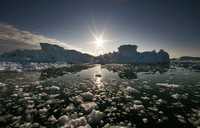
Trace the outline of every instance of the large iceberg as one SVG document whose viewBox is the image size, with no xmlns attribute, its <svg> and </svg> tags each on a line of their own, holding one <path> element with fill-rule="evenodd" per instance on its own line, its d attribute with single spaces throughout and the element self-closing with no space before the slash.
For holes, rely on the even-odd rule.
<svg viewBox="0 0 200 128">
<path fill-rule="evenodd" d="M 126 63 L 143 64 L 156 64 L 160 63 L 161 64 L 166 63 L 170 63 L 169 54 L 163 50 L 161 50 L 158 52 L 154 51 L 138 52 L 137 50 L 137 46 L 135 45 L 123 45 L 118 48 L 118 52 L 115 52 L 107 54 L 102 55 L 98 57 L 98 62 L 103 63 Z"/>
<path fill-rule="evenodd" d="M 88 54 L 84 54 L 75 50 L 71 50 L 65 49 L 59 46 L 51 44 L 45 43 L 40 43 L 41 49 L 35 50 L 18 50 L 11 52 L 2 54 L 0 57 L 0 61 L 4 61 L 19 62 L 60 62 L 77 63 L 87 63 L 91 62 L 94 57 Z"/>
</svg>

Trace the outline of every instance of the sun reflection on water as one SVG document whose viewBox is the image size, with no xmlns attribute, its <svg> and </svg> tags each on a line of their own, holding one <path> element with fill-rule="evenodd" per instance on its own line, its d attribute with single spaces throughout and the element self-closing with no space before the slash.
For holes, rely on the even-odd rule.
<svg viewBox="0 0 200 128">
<path fill-rule="evenodd" d="M 99 88 L 103 88 L 104 87 L 104 83 L 102 81 L 102 75 L 103 77 L 101 66 L 102 65 L 98 65 L 95 71 L 94 77 L 94 81 L 95 85 Z"/>
</svg>

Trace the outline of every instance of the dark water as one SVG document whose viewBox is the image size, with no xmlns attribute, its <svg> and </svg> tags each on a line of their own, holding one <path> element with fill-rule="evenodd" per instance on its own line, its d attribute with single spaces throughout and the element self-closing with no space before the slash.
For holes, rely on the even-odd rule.
<svg viewBox="0 0 200 128">
<path fill-rule="evenodd" d="M 127 127 L 130 128 L 167 128 L 171 127 L 178 128 L 200 128 L 200 72 L 197 72 L 190 69 L 174 67 L 172 68 L 164 66 L 142 66 L 120 65 L 94 65 L 81 68 L 75 68 L 72 70 L 65 69 L 42 71 L 20 72 L 21 73 L 9 72 L 0 72 L 0 127 L 18 127 L 22 128 L 39 127 L 48 127 L 52 128 L 59 127 L 82 127 L 87 128 L 91 127 L 96 128 L 100 127 L 111 128 Z"/>
</svg>

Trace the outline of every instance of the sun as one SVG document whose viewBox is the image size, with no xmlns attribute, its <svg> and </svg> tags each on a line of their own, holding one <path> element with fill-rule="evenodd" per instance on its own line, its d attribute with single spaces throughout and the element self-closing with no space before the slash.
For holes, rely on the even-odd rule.
<svg viewBox="0 0 200 128">
<path fill-rule="evenodd" d="M 96 55 L 100 55 L 104 53 L 106 43 L 105 45 L 106 42 L 107 44 L 107 40 L 104 39 L 104 32 L 100 33 L 95 33 L 92 31 L 90 31 L 93 38 L 92 45 L 94 49 L 92 50 L 94 50 L 94 54 Z"/>
<path fill-rule="evenodd" d="M 97 47 L 103 47 L 104 41 L 102 36 L 98 37 L 95 37 L 95 43 Z"/>
</svg>

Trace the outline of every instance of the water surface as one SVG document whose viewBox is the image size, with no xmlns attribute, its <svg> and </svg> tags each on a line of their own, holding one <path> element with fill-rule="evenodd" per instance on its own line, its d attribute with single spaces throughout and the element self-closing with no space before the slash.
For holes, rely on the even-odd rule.
<svg viewBox="0 0 200 128">
<path fill-rule="evenodd" d="M 1 72 L 0 77 L 0 127 L 58 127 L 70 125 L 76 127 L 82 126 L 89 127 L 109 127 L 113 126 L 145 128 L 153 127 L 154 128 L 158 127 L 162 128 L 177 127 L 194 128 L 200 126 L 200 73 L 189 69 L 177 67 L 173 68 L 159 67 L 152 67 L 144 68 L 127 65 L 94 65 L 86 67 L 84 66 L 79 70 L 65 70 L 60 69 L 51 70 L 50 73 L 55 75 L 48 75 L 43 71 L 6 72 Z M 67 116 L 69 119 L 64 124 L 60 121 L 63 116 Z M 79 122 L 75 124 L 71 122 Z"/>
</svg>

